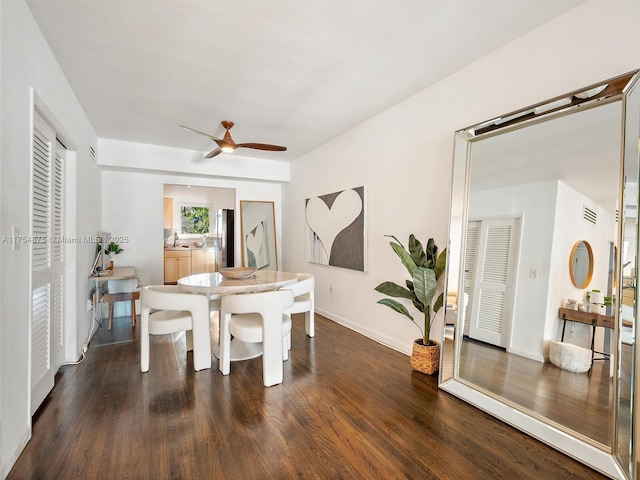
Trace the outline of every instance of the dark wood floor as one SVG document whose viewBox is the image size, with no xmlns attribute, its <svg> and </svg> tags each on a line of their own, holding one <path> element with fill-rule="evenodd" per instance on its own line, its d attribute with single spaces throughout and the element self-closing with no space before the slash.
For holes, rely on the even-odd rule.
<svg viewBox="0 0 640 480">
<path fill-rule="evenodd" d="M 543 363 L 517 355 L 508 353 L 503 349 L 484 343 L 465 338 L 461 350 L 460 376 L 471 383 L 496 394 L 539 415 L 602 444 L 610 447 L 612 442 L 613 379 L 610 373 L 610 361 L 595 360 L 592 369 L 585 373 L 576 373 L 561 369 L 550 363 Z"/>
<path fill-rule="evenodd" d="M 139 342 L 134 333 L 134 342 L 90 348 L 86 359 L 80 365 L 63 367 L 57 376 L 55 387 L 34 419 L 32 439 L 10 473 L 9 480 L 48 479 L 317 479 L 601 479 L 598 473 L 438 389 L 436 378 L 412 371 L 407 357 L 328 320 L 316 315 L 316 337 L 306 338 L 302 318 L 295 318 L 290 360 L 285 363 L 284 384 L 268 388 L 262 386 L 260 358 L 232 364 L 230 376 L 221 376 L 216 359 L 211 370 L 193 372 L 192 354 L 185 354 L 183 335 L 156 337 L 151 342 L 151 370 L 143 375 L 139 369 Z"/>
</svg>

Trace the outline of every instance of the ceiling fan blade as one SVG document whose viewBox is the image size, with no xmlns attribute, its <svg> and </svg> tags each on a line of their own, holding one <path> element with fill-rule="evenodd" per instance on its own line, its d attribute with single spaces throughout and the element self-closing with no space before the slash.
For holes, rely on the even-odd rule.
<svg viewBox="0 0 640 480">
<path fill-rule="evenodd" d="M 205 159 L 213 158 L 214 157 L 223 152 L 222 151 L 220 148 L 216 148 L 216 149 L 212 151 L 208 154 L 205 157 Z"/>
<path fill-rule="evenodd" d="M 219 139 L 211 135 L 197 130 L 183 125 L 178 125 L 182 128 L 191 132 L 205 136 L 210 139 L 216 142 L 222 141 Z"/>
<path fill-rule="evenodd" d="M 273 151 L 286 151 L 287 147 L 275 145 L 259 143 L 243 143 L 239 144 L 236 144 L 236 148 L 240 148 L 240 147 L 256 149 L 260 150 Z"/>
</svg>

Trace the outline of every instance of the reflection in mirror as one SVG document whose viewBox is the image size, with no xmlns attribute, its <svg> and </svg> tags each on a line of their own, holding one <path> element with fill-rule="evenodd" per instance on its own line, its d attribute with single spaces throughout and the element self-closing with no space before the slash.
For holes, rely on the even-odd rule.
<svg viewBox="0 0 640 480">
<path fill-rule="evenodd" d="M 620 214 L 622 177 L 637 186 L 638 128 L 635 132 L 635 153 L 622 168 L 621 133 L 628 123 L 625 113 L 629 111 L 622 89 L 636 81 L 635 72 L 610 80 L 592 98 L 574 93 L 456 132 L 447 277 L 447 303 L 440 381 L 441 388 L 467 400 L 615 478 L 629 477 L 633 460 L 632 438 L 634 331 L 635 309 L 622 313 L 620 280 L 614 281 L 615 272 L 626 273 L 633 282 L 631 291 L 635 298 L 635 242 L 627 214 L 638 199 L 630 194 L 631 186 L 625 183 L 624 201 L 631 205 Z M 550 344 L 563 353 L 577 352 L 587 368 L 577 370 L 550 360 Z M 586 288 L 601 292 L 610 304 L 609 311 L 590 312 Z M 576 299 L 587 311 L 568 313 L 562 308 L 569 299 Z M 620 336 L 627 336 L 628 354 L 621 352 Z M 625 379 L 626 399 L 622 399 L 623 390 L 621 377 Z M 631 332 L 623 333 L 624 317 Z M 636 104 L 634 114 L 638 116 L 640 109 Z"/>
<path fill-rule="evenodd" d="M 590 284 L 593 273 L 593 252 L 590 245 L 587 241 L 580 241 L 575 243 L 571 251 L 569 262 L 569 269 L 572 283 L 576 288 L 583 289 L 587 288 Z"/>
<path fill-rule="evenodd" d="M 242 265 L 264 270 L 278 270 L 275 213 L 274 201 L 254 201 L 240 200 L 241 237 L 242 241 Z"/>
</svg>

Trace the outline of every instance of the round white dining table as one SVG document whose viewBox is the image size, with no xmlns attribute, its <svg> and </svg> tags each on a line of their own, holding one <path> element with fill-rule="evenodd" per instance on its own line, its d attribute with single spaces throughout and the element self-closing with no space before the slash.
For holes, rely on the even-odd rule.
<svg viewBox="0 0 640 480">
<path fill-rule="evenodd" d="M 218 295 L 255 293 L 274 290 L 297 282 L 297 273 L 274 271 L 264 271 L 258 270 L 252 275 L 243 279 L 229 279 L 224 277 L 218 272 L 196 274 L 181 278 L 177 282 L 178 286 L 184 290 L 195 294 Z M 230 357 L 231 361 L 245 360 L 257 357 L 263 353 L 262 344 L 248 343 L 233 338 L 230 345 Z M 219 347 L 214 350 L 214 355 L 219 359 Z"/>
<path fill-rule="evenodd" d="M 196 274 L 181 278 L 177 282 L 179 287 L 189 292 L 212 295 L 216 294 L 220 295 L 246 293 L 254 293 L 275 290 L 280 288 L 297 282 L 297 275 L 293 273 L 277 271 L 264 271 L 258 270 L 252 275 L 243 279 L 228 279 L 224 277 L 218 272 Z"/>
</svg>

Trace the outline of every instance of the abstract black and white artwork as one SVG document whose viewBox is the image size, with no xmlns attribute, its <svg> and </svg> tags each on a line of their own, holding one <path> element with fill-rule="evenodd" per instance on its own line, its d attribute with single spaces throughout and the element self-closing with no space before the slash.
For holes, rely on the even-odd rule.
<svg viewBox="0 0 640 480">
<path fill-rule="evenodd" d="M 365 272 L 367 267 L 366 254 L 366 186 L 361 186 L 350 189 L 306 199 L 305 203 L 306 233 L 306 257 L 309 262 L 356 270 Z"/>
<path fill-rule="evenodd" d="M 265 220 L 261 220 L 255 228 L 246 234 L 245 241 L 247 252 L 247 266 L 261 269 L 269 264 L 269 256 L 267 240 L 267 226 Z"/>
</svg>

